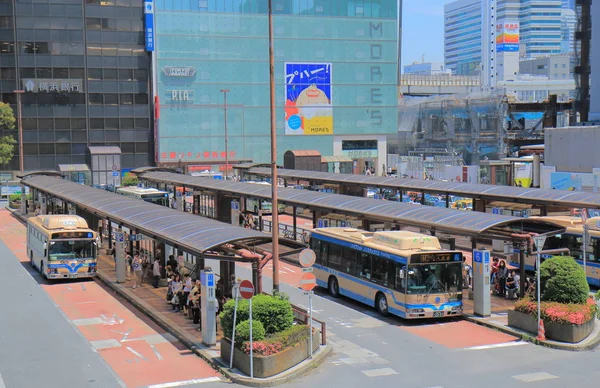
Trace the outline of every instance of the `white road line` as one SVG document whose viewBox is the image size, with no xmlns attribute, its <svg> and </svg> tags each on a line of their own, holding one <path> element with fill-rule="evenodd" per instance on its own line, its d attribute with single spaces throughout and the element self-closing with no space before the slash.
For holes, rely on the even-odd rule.
<svg viewBox="0 0 600 388">
<path fill-rule="evenodd" d="M 293 273 L 297 272 L 296 271 L 286 266 L 283 266 L 284 269 Z"/>
<path fill-rule="evenodd" d="M 512 376 L 512 378 L 526 383 L 546 380 L 559 378 L 560 377 L 544 372 L 536 372 L 532 373 L 524 374 Z"/>
<path fill-rule="evenodd" d="M 150 385 L 145 388 L 165 388 L 176 387 L 194 384 L 199 384 L 203 383 L 220 381 L 222 380 L 218 377 L 211 377 L 209 378 L 197 379 L 185 381 L 181 381 L 161 384 L 151 385 Z"/>
<path fill-rule="evenodd" d="M 163 357 L 162 356 L 157 349 L 156 349 L 154 345 L 150 345 L 151 348 L 155 354 L 157 356 L 158 360 L 163 360 Z"/>
<path fill-rule="evenodd" d="M 391 368 L 384 368 L 380 369 L 366 370 L 361 371 L 362 373 L 368 377 L 376 377 L 394 375 L 398 374 L 396 371 Z"/>
<path fill-rule="evenodd" d="M 499 348 L 517 346 L 528 345 L 529 343 L 530 342 L 522 341 L 512 341 L 510 342 L 502 343 L 487 345 L 477 346 L 461 349 L 464 350 L 483 350 L 488 349 Z"/>
<path fill-rule="evenodd" d="M 0 375 L 0 388 L 6 388 L 6 387 L 3 380 L 1 373 Z"/>
<path fill-rule="evenodd" d="M 130 347 L 126 347 L 127 351 L 128 350 L 141 359 L 145 361 L 149 361 L 146 357 L 141 354 Z"/>
</svg>

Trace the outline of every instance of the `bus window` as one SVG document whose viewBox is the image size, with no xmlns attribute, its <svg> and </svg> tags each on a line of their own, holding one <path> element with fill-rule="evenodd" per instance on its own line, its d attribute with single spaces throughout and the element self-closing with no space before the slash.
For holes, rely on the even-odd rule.
<svg viewBox="0 0 600 388">
<path fill-rule="evenodd" d="M 321 261 L 321 264 L 326 266 L 328 261 L 328 256 L 329 244 L 325 242 L 320 242 L 320 253 L 319 257 Z"/>
<path fill-rule="evenodd" d="M 330 248 L 328 260 L 328 266 L 333 269 L 336 270 L 340 270 L 341 264 L 341 247 L 338 245 L 332 245 Z"/>
<path fill-rule="evenodd" d="M 376 256 L 372 256 L 372 273 L 371 280 L 376 283 L 380 284 L 387 287 L 388 286 L 389 268 L 389 260 Z"/>
<path fill-rule="evenodd" d="M 358 257 L 358 263 L 357 268 L 358 272 L 358 276 L 371 280 L 371 255 L 366 253 L 361 252 Z"/>
<path fill-rule="evenodd" d="M 342 271 L 355 276 L 356 271 L 357 257 L 357 251 L 346 247 L 342 248 L 342 254 L 341 269 Z"/>
<path fill-rule="evenodd" d="M 406 283 L 407 269 L 406 265 L 400 263 L 396 263 L 391 267 L 393 267 L 394 273 L 395 283 L 393 288 L 397 291 L 404 293 L 406 293 Z M 405 271 L 402 273 L 401 275 L 401 271 Z M 405 276 L 400 276 L 403 275 Z"/>
<path fill-rule="evenodd" d="M 313 238 L 310 242 L 310 246 L 311 248 L 315 253 L 316 260 L 315 261 L 316 264 L 321 264 L 321 251 L 320 247 L 321 243 L 320 240 L 314 239 Z"/>
<path fill-rule="evenodd" d="M 595 238 L 593 239 L 592 240 L 592 251 L 593 253 L 589 255 L 589 259 L 592 261 L 600 261 L 600 239 Z"/>
</svg>

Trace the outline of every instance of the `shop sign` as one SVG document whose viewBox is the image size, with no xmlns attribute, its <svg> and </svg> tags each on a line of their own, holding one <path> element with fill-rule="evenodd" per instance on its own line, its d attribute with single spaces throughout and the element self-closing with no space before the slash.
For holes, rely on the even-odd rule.
<svg viewBox="0 0 600 388">
<path fill-rule="evenodd" d="M 344 150 L 342 151 L 341 152 L 341 156 L 346 156 L 352 159 L 374 158 L 377 158 L 378 154 L 377 150 Z"/>
<path fill-rule="evenodd" d="M 164 75 L 171 77 L 190 77 L 194 76 L 196 72 L 196 68 L 192 66 L 177 67 L 175 66 L 166 66 L 162 68 Z"/>
<path fill-rule="evenodd" d="M 22 79 L 23 85 L 26 92 L 31 92 L 36 93 L 40 92 L 57 93 L 83 93 L 83 83 L 81 79 Z"/>
</svg>

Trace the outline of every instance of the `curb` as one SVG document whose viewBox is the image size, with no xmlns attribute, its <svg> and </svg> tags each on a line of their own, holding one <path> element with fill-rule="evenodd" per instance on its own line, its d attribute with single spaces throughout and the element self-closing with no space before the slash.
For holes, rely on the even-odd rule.
<svg viewBox="0 0 600 388">
<path fill-rule="evenodd" d="M 510 328 L 506 326 L 489 322 L 470 316 L 465 315 L 464 318 L 468 321 L 520 338 L 521 340 L 529 342 L 533 344 L 555 349 L 578 352 L 579 351 L 589 351 L 595 349 L 600 343 L 600 325 L 596 321 L 595 336 L 586 343 L 581 345 L 577 344 L 569 344 L 552 341 L 543 341 L 539 340 L 532 334 Z"/>
<path fill-rule="evenodd" d="M 330 353 L 332 349 L 329 345 L 321 346 L 311 360 L 306 360 L 287 371 L 282 372 L 282 376 L 275 377 L 264 379 L 251 379 L 233 372 L 226 367 L 219 361 L 219 357 L 213 356 L 205 346 L 199 343 L 190 335 L 176 328 L 176 325 L 170 320 L 159 315 L 156 310 L 143 301 L 138 300 L 108 279 L 99 271 L 97 279 L 110 288 L 116 293 L 125 299 L 161 327 L 176 338 L 194 353 L 212 366 L 217 371 L 223 375 L 232 382 L 247 386 L 260 387 L 267 387 L 276 386 L 290 381 L 305 374 L 319 365 L 326 356 Z"/>
</svg>

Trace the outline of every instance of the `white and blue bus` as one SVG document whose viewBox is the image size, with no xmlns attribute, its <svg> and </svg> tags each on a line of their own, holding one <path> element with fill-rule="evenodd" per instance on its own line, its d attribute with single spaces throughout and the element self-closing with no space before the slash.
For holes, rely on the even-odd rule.
<svg viewBox="0 0 600 388">
<path fill-rule="evenodd" d="M 319 228 L 313 230 L 310 237 L 310 245 L 317 255 L 314 270 L 318 286 L 327 289 L 333 297 L 345 296 L 373 307 L 383 315 L 392 314 L 406 319 L 451 317 L 462 314 L 462 252 L 443 250 L 436 237 L 407 231 L 393 231 L 371 232 L 350 228 Z"/>
</svg>

